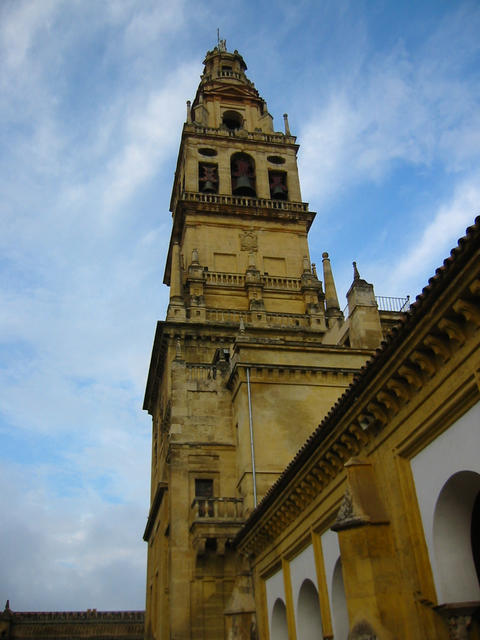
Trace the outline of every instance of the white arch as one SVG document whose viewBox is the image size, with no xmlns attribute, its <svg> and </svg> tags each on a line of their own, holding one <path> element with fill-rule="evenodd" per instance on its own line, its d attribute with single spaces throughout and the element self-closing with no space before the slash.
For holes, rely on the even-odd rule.
<svg viewBox="0 0 480 640">
<path fill-rule="evenodd" d="M 279 625 L 282 618 L 281 605 L 277 605 L 277 602 L 281 602 L 285 606 L 286 597 L 285 592 L 283 570 L 281 569 L 267 579 L 265 583 L 267 600 L 268 614 L 268 618 L 271 640 L 275 639 L 272 626 L 273 622 L 275 606 L 277 606 L 277 612 L 275 615 L 275 625 Z"/>
<path fill-rule="evenodd" d="M 335 640 L 347 640 L 349 632 L 349 623 L 347 606 L 343 578 L 341 558 L 338 558 L 334 568 L 332 580 L 332 612 Z"/>
<path fill-rule="evenodd" d="M 286 609 L 285 603 L 278 597 L 274 604 L 272 612 L 270 636 L 271 640 L 288 640 L 288 631 Z"/>
<path fill-rule="evenodd" d="M 305 579 L 300 587 L 297 604 L 297 640 L 319 640 L 323 637 L 321 613 L 319 603 L 318 592 L 313 582 L 309 579 Z"/>
<path fill-rule="evenodd" d="M 480 403 L 477 403 L 460 418 L 415 456 L 411 459 L 411 466 L 414 478 L 416 491 L 425 537 L 436 589 L 438 604 L 452 602 L 451 593 L 445 581 L 441 576 L 440 568 L 437 563 L 437 556 L 434 543 L 434 519 L 437 503 L 441 490 L 454 475 L 465 470 L 480 473 L 480 457 L 478 453 L 480 449 Z M 477 596 L 472 600 L 480 600 L 480 590 Z"/>
<path fill-rule="evenodd" d="M 480 474 L 472 471 L 460 471 L 449 478 L 440 491 L 434 510 L 433 533 L 435 560 L 438 571 L 439 586 L 444 602 L 466 602 L 480 599 L 480 590 L 471 547 L 471 529 L 472 513 L 476 497 L 480 491 Z"/>
<path fill-rule="evenodd" d="M 310 544 L 294 557 L 290 562 L 290 578 L 294 608 L 294 614 L 296 623 L 297 637 L 300 633 L 300 629 L 298 621 L 298 609 L 299 595 L 303 584 L 307 579 L 312 582 L 316 590 L 318 590 L 318 583 L 314 550 L 312 544 Z"/>
</svg>

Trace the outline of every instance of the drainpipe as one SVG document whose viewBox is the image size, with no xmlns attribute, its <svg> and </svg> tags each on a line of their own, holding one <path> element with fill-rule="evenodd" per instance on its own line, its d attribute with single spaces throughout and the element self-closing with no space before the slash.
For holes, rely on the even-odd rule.
<svg viewBox="0 0 480 640">
<path fill-rule="evenodd" d="M 251 449 L 252 469 L 253 491 L 254 503 L 254 507 L 258 506 L 257 505 L 256 476 L 255 463 L 254 436 L 253 431 L 252 408 L 251 398 L 250 375 L 250 368 L 248 367 L 246 368 L 247 382 L 248 406 L 249 412 L 249 419 L 250 437 Z"/>
</svg>

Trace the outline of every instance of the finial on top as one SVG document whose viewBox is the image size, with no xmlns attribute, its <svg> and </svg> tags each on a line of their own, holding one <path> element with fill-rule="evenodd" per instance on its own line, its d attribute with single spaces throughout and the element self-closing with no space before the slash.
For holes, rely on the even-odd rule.
<svg viewBox="0 0 480 640">
<path fill-rule="evenodd" d="M 354 280 L 358 280 L 360 279 L 360 275 L 358 269 L 357 270 L 357 265 L 355 261 L 353 261 L 354 276 Z"/>
<path fill-rule="evenodd" d="M 218 27 L 217 30 L 217 42 L 218 50 L 224 52 L 226 52 L 226 39 L 220 39 L 220 31 Z"/>
</svg>

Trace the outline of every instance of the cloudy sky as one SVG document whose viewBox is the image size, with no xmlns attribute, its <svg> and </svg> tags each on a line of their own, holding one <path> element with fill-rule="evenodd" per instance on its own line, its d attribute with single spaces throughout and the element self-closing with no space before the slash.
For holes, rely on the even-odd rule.
<svg viewBox="0 0 480 640">
<path fill-rule="evenodd" d="M 0 509 L 0 607 L 8 597 L 14 610 L 107 609 L 143 609 L 146 549 L 141 539 L 149 505 L 150 421 L 141 408 L 156 320 L 164 317 L 167 293 L 161 281 L 170 226 L 169 199 L 186 99 L 193 99 L 205 52 L 215 46 L 217 26 L 230 51 L 238 48 L 280 131 L 284 111 L 301 146 L 299 157 L 303 198 L 318 215 L 311 232 L 311 260 L 321 263 L 321 251 L 329 251 L 341 298 L 352 279 L 351 260 L 357 260 L 362 277 L 374 283 L 377 295 L 416 296 L 480 210 L 480 6 L 477 1 L 269 0 L 1 0 L 0 5 Z"/>
</svg>

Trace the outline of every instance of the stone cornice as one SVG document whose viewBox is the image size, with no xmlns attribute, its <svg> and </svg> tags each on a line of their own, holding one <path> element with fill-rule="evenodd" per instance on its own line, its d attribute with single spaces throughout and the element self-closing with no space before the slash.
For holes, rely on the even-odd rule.
<svg viewBox="0 0 480 640">
<path fill-rule="evenodd" d="M 156 490 L 151 506 L 147 522 L 143 536 L 143 539 L 148 542 L 159 510 L 162 502 L 164 493 L 167 491 L 168 485 L 166 482 L 158 482 Z"/>
</svg>

